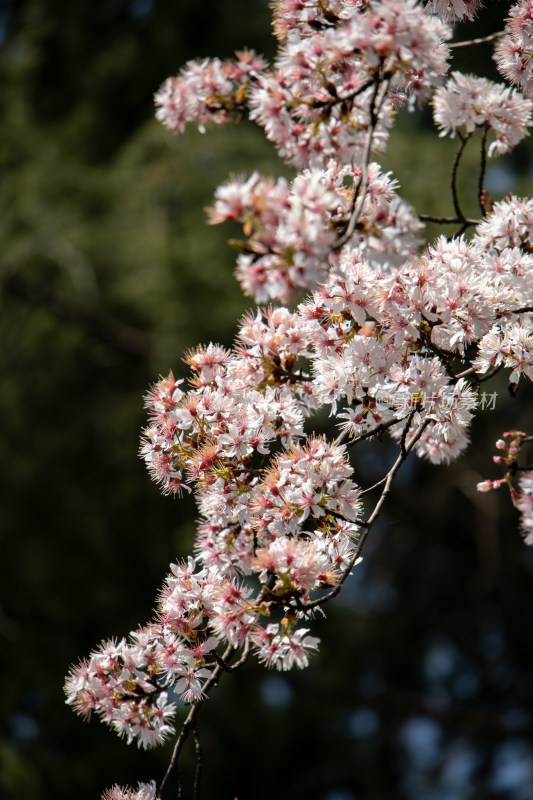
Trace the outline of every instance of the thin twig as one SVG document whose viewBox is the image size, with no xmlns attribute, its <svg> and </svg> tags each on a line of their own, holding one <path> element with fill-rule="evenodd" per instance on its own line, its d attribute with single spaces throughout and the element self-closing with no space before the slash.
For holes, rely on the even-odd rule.
<svg viewBox="0 0 533 800">
<path fill-rule="evenodd" d="M 500 372 L 503 368 L 503 364 L 500 364 L 500 365 L 496 367 L 492 370 L 486 374 L 481 377 L 478 377 L 477 380 L 478 383 L 481 383 L 491 379 L 493 376 Z"/>
<path fill-rule="evenodd" d="M 384 423 L 380 423 L 374 427 L 358 435 L 349 441 L 347 446 L 350 447 L 361 441 L 376 435 L 383 433 L 390 427 L 400 420 L 393 419 Z M 348 427 L 346 427 L 337 437 L 334 441 L 334 445 L 339 445 L 342 443 L 349 433 Z"/>
<path fill-rule="evenodd" d="M 194 724 L 192 730 L 194 738 L 195 744 L 196 764 L 196 768 L 194 782 L 193 800 L 199 800 L 200 777 L 202 770 L 202 754 L 199 736 L 196 724 Z"/>
<path fill-rule="evenodd" d="M 529 313 L 533 312 L 533 305 L 528 305 L 530 306 L 525 306 L 518 309 L 511 309 L 502 314 L 497 318 L 496 323 L 500 319 L 507 319 L 510 315 L 515 314 Z"/>
<path fill-rule="evenodd" d="M 164 792 L 173 773 L 177 772 L 179 785 L 178 790 L 178 798 L 181 797 L 181 777 L 177 769 L 180 755 L 184 745 L 190 733 L 196 731 L 196 720 L 205 699 L 211 689 L 217 685 L 223 671 L 232 671 L 238 668 L 245 662 L 249 652 L 249 643 L 246 641 L 242 656 L 233 664 L 228 664 L 227 660 L 234 648 L 228 645 L 222 656 L 214 655 L 218 662 L 210 677 L 203 686 L 203 697 L 194 701 L 180 731 L 179 735 L 175 744 L 169 765 L 159 788 L 158 796 L 162 798 Z"/>
<path fill-rule="evenodd" d="M 391 427 L 398 423 L 403 421 L 406 417 L 401 418 L 395 418 L 379 424 L 373 428 L 368 430 L 352 439 L 348 443 L 348 447 L 351 447 L 359 442 L 375 435 L 379 435 L 387 431 Z M 337 440 L 335 440 L 336 444 Z"/>
<path fill-rule="evenodd" d="M 425 221 L 434 222 L 440 224 L 452 224 L 467 223 L 470 225 L 478 225 L 481 220 L 477 219 L 465 218 L 464 220 L 458 217 L 442 216 L 438 216 L 427 214 L 418 213 L 418 217 L 421 221 Z"/>
<path fill-rule="evenodd" d="M 478 200 L 482 215 L 482 216 L 486 216 L 487 212 L 485 208 L 483 200 L 484 190 L 484 184 L 487 160 L 487 152 L 486 145 L 489 128 L 487 124 L 484 126 L 481 144 L 481 153 L 480 170 L 478 186 Z"/>
<path fill-rule="evenodd" d="M 159 788 L 158 796 L 162 797 L 170 778 L 177 767 L 181 751 L 191 730 L 195 724 L 196 719 L 203 704 L 203 700 L 199 699 L 194 701 L 186 718 L 183 724 L 175 745 L 173 751 L 169 765 Z M 204 698 L 211 688 L 217 684 L 223 670 L 222 666 L 217 665 L 209 678 L 204 685 L 203 690 Z M 224 653 L 223 658 L 225 660 L 231 652 L 232 648 L 228 647 Z"/>
<path fill-rule="evenodd" d="M 368 487 L 360 492 L 360 496 L 361 496 L 370 492 L 385 483 L 387 476 L 385 476 L 374 484 L 372 486 Z"/>
<path fill-rule="evenodd" d="M 412 419 L 411 415 L 407 421 L 402 438 L 404 445 L 401 449 L 398 457 L 385 478 L 385 485 L 370 517 L 365 521 L 357 524 L 364 529 L 359 536 L 356 547 L 352 556 L 335 587 L 326 594 L 305 604 L 305 608 L 309 609 L 321 605 L 336 596 L 340 591 L 343 584 L 352 570 L 361 552 L 371 527 L 378 517 L 384 503 L 390 492 L 392 482 L 398 471 L 431 420 L 427 418 L 421 422 L 408 444 L 405 447 L 405 441 Z"/>
<path fill-rule="evenodd" d="M 457 189 L 457 172 L 461 157 L 466 144 L 471 135 L 469 132 L 466 136 L 459 134 L 460 138 L 460 144 L 453 161 L 451 176 L 451 187 L 454 209 L 457 216 L 464 225 L 466 222 L 466 218 L 461 209 L 459 203 Z"/>
<path fill-rule="evenodd" d="M 195 722 L 197 716 L 202 705 L 201 701 L 196 701 L 192 706 L 183 724 L 179 735 L 173 750 L 172 756 L 168 767 L 164 777 L 160 785 L 158 793 L 158 797 L 163 797 L 166 788 L 169 780 L 172 775 L 177 769 L 180 754 L 190 731 Z M 178 790 L 178 798 L 181 797 L 181 780 L 178 772 L 179 789 Z M 215 668 L 222 671 L 221 667 Z"/>
<path fill-rule="evenodd" d="M 455 378 L 456 379 L 464 378 L 469 376 L 475 373 L 475 368 L 471 367 L 456 375 Z"/>
<path fill-rule="evenodd" d="M 349 241 L 353 234 L 362 211 L 368 189 L 368 166 L 371 150 L 373 137 L 379 118 L 379 114 L 387 93 L 389 81 L 384 79 L 381 84 L 376 80 L 375 88 L 370 107 L 370 120 L 361 163 L 361 172 L 357 187 L 354 188 L 354 194 L 352 200 L 352 208 L 347 226 L 345 231 L 336 241 L 333 245 L 333 250 L 339 250 Z"/>
<path fill-rule="evenodd" d="M 504 31 L 500 31 L 495 33 L 482 37 L 470 40 L 453 43 L 449 45 L 450 49 L 462 49 L 470 47 L 478 46 L 491 43 L 499 38 L 503 35 Z"/>
<path fill-rule="evenodd" d="M 332 108 L 336 105 L 344 103 L 345 104 L 349 104 L 358 96 L 371 86 L 374 81 L 372 80 L 368 80 L 352 93 L 344 97 L 332 94 L 332 96 L 326 100 L 316 101 L 309 105 L 314 108 Z M 331 90 L 336 88 L 331 84 Z"/>
<path fill-rule="evenodd" d="M 411 426 L 412 421 L 417 409 L 414 407 L 410 412 L 408 416 L 406 424 L 403 429 L 401 438 L 400 447 L 400 453 L 403 459 L 407 458 L 408 452 L 406 449 L 406 438 L 408 433 Z"/>
</svg>

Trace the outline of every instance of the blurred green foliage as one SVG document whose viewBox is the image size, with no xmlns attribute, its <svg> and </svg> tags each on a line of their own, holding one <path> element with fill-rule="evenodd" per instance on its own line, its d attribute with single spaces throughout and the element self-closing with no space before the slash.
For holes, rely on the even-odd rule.
<svg viewBox="0 0 533 800">
<path fill-rule="evenodd" d="M 217 185 L 231 172 L 287 173 L 260 131 L 250 125 L 173 137 L 152 120 L 152 95 L 162 81 L 191 57 L 225 56 L 246 44 L 272 56 L 268 4 L 262 0 L 11 0 L 0 7 L 1 140 L 0 265 L 2 338 L 0 388 L 2 488 L 2 538 L 0 632 L 2 638 L 1 683 L 0 796 L 20 800 L 94 799 L 107 785 L 159 778 L 169 757 L 168 748 L 141 755 L 96 722 L 86 726 L 63 705 L 62 684 L 67 669 L 104 637 L 120 636 L 148 618 L 169 561 L 189 552 L 195 515 L 192 501 L 162 499 L 137 457 L 143 393 L 160 372 L 179 371 L 184 350 L 209 339 L 230 345 L 239 315 L 250 306 L 232 277 L 233 255 L 225 243 L 232 230 L 206 227 L 204 211 Z M 469 742 L 479 755 L 470 797 L 510 796 L 491 790 L 492 763 L 502 742 L 527 739 L 531 733 L 531 592 L 532 562 L 515 531 L 516 518 L 504 501 L 498 518 L 498 497 L 480 500 L 473 488 L 480 475 L 486 476 L 493 439 L 510 424 L 503 382 L 495 414 L 483 414 L 474 429 L 480 445 L 469 459 L 444 470 L 406 464 L 395 497 L 367 549 L 365 565 L 317 628 L 324 646 L 308 671 L 290 677 L 269 674 L 255 665 L 227 678 L 205 708 L 201 731 L 205 752 L 206 798 L 315 798 L 319 800 L 442 799 L 425 787 L 444 785 L 444 754 L 459 742 Z M 402 115 L 383 163 L 398 176 L 405 196 L 425 213 L 450 214 L 449 168 L 457 143 L 435 138 L 428 114 Z M 441 757 L 422 770 L 410 766 L 401 733 L 413 718 L 443 726 Z M 531 151 L 523 147 L 491 173 L 494 185 L 530 192 Z M 387 444 L 365 446 L 355 468 L 365 483 L 380 478 L 392 454 Z M 459 190 L 467 213 L 474 214 L 478 152 L 473 142 L 465 154 Z M 515 405 L 518 425 L 528 424 L 529 396 L 521 392 Z M 428 669 L 439 653 L 450 669 Z"/>
</svg>

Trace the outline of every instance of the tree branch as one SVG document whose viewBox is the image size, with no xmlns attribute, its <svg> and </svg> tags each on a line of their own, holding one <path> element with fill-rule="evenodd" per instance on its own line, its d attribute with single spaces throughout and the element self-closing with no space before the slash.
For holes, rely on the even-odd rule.
<svg viewBox="0 0 533 800">
<path fill-rule="evenodd" d="M 460 207 L 457 190 L 457 176 L 458 168 L 462 154 L 467 142 L 471 135 L 469 132 L 466 136 L 459 135 L 461 140 L 452 165 L 451 180 L 451 187 L 454 209 L 457 216 L 463 224 L 463 226 L 468 222 Z"/>
<path fill-rule="evenodd" d="M 495 41 L 503 35 L 505 31 L 501 31 L 482 37 L 470 40 L 453 43 L 449 45 L 450 49 L 463 49 L 471 47 L 480 46 L 486 44 L 490 44 Z"/>
<path fill-rule="evenodd" d="M 381 84 L 376 79 L 375 90 L 371 101 L 369 126 L 362 159 L 361 168 L 361 174 L 357 187 L 354 188 L 354 192 L 352 200 L 352 207 L 349 220 L 345 231 L 337 240 L 333 245 L 333 250 L 338 250 L 344 246 L 351 238 L 361 214 L 368 189 L 368 166 L 371 150 L 373 135 L 379 119 L 379 114 L 386 96 L 389 84 L 389 80 L 384 80 Z"/>
<path fill-rule="evenodd" d="M 400 454 L 384 479 L 385 485 L 370 517 L 358 525 L 364 528 L 359 537 L 352 557 L 346 566 L 344 571 L 335 587 L 325 595 L 305 603 L 304 608 L 308 609 L 320 606 L 337 595 L 346 579 L 351 572 L 361 552 L 372 526 L 380 514 L 382 507 L 390 492 L 393 479 L 411 451 L 424 432 L 431 420 L 427 418 L 421 422 L 409 443 L 405 447 L 405 442 L 412 419 L 413 413 L 412 411 L 403 432 Z"/>
<path fill-rule="evenodd" d="M 426 214 L 419 213 L 418 218 L 422 221 L 426 221 L 433 222 L 439 224 L 452 224 L 467 223 L 470 225 L 478 225 L 481 220 L 468 218 L 462 219 L 458 217 L 442 216 L 437 216 Z"/>
<path fill-rule="evenodd" d="M 487 211 L 486 211 L 483 200 L 484 190 L 484 183 L 486 170 L 487 156 L 486 144 L 489 128 L 487 124 L 484 126 L 481 144 L 481 154 L 480 171 L 478 185 L 478 200 L 482 216 L 486 216 Z"/>
<path fill-rule="evenodd" d="M 196 768 L 194 781 L 193 800 L 199 800 L 200 778 L 203 764 L 202 763 L 202 752 L 196 723 L 194 723 L 192 730 L 194 738 L 195 744 L 196 764 Z"/>
</svg>

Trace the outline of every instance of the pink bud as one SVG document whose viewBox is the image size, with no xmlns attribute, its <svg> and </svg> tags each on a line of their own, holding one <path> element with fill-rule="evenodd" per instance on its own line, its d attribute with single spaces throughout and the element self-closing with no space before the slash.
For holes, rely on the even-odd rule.
<svg viewBox="0 0 533 800">
<path fill-rule="evenodd" d="M 500 450 L 507 450 L 507 446 L 504 440 L 502 439 L 498 439 L 496 442 L 496 448 Z"/>
<path fill-rule="evenodd" d="M 490 491 L 494 488 L 493 483 L 493 481 L 487 480 L 485 481 L 479 482 L 476 487 L 478 491 L 482 492 L 486 492 Z"/>
</svg>

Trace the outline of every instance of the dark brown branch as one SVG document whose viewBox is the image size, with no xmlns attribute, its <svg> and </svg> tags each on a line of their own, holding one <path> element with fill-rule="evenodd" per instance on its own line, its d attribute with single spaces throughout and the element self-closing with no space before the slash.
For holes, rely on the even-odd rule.
<svg viewBox="0 0 533 800">
<path fill-rule="evenodd" d="M 360 492 L 361 496 L 370 492 L 382 485 L 386 481 L 387 477 L 388 476 L 385 476 L 374 484 L 372 486 L 368 487 Z"/>
<path fill-rule="evenodd" d="M 373 428 L 362 433 L 349 441 L 347 446 L 350 447 L 361 441 L 371 437 L 375 435 L 379 436 L 385 432 L 391 427 L 407 418 L 405 417 L 399 419 L 395 418 L 379 424 Z M 335 441 L 336 444 L 340 443 L 337 438 Z"/>
<path fill-rule="evenodd" d="M 324 596 L 312 600 L 305 604 L 306 610 L 323 604 L 337 595 L 340 591 L 343 584 L 352 570 L 359 557 L 372 526 L 380 514 L 382 506 L 390 493 L 392 482 L 398 471 L 430 422 L 429 418 L 424 419 L 418 427 L 409 443 L 405 447 L 405 442 L 412 419 L 411 413 L 403 432 L 401 449 L 397 459 L 387 474 L 384 487 L 373 511 L 368 520 L 358 523 L 363 529 L 359 537 L 352 557 L 346 566 L 336 586 Z"/>
<path fill-rule="evenodd" d="M 409 414 L 407 421 L 402 433 L 400 445 L 400 453 L 403 459 L 407 458 L 408 452 L 406 448 L 406 439 L 411 426 L 412 421 L 414 416 L 416 412 L 416 408 L 413 408 Z"/>
<path fill-rule="evenodd" d="M 525 306 L 518 309 L 512 309 L 502 314 L 497 318 L 496 323 L 500 319 L 505 319 L 513 314 L 532 313 L 533 311 L 533 306 Z"/>
<path fill-rule="evenodd" d="M 484 126 L 481 144 L 481 150 L 480 171 L 478 185 L 478 200 L 482 216 L 486 216 L 487 212 L 484 205 L 484 184 L 487 160 L 487 149 L 486 147 L 489 128 L 487 124 Z"/>
<path fill-rule="evenodd" d="M 368 166 L 375 129 L 379 120 L 379 115 L 388 90 L 389 80 L 383 80 L 381 84 L 377 79 L 370 107 L 370 118 L 368 131 L 361 163 L 361 174 L 357 185 L 354 189 L 351 212 L 345 231 L 333 245 L 333 250 L 339 250 L 349 241 L 352 236 L 363 209 L 364 203 L 368 189 Z"/>
<path fill-rule="evenodd" d="M 160 785 L 158 793 L 158 797 L 163 797 L 165 790 L 172 775 L 177 770 L 179 758 L 183 747 L 191 730 L 195 724 L 199 711 L 202 706 L 202 701 L 196 701 L 192 706 L 182 726 L 180 733 L 176 742 L 168 768 Z M 214 674 L 218 670 L 217 681 L 222 669 L 221 667 L 216 667 Z M 179 798 L 181 795 L 181 784 L 178 793 Z"/>
<path fill-rule="evenodd" d="M 186 718 L 182 726 L 174 747 L 170 762 L 164 777 L 159 787 L 158 796 L 163 797 L 164 792 L 173 773 L 177 770 L 179 759 L 181 752 L 190 732 L 196 727 L 196 720 L 203 703 L 203 699 L 199 699 L 194 701 Z M 213 671 L 210 677 L 204 685 L 203 689 L 204 697 L 207 696 L 210 689 L 217 685 L 223 670 L 222 666 L 218 665 Z M 224 654 L 224 661 L 228 657 L 232 648 L 228 647 Z"/>
<path fill-rule="evenodd" d="M 454 209 L 457 216 L 463 224 L 463 227 L 466 222 L 466 218 L 460 207 L 457 190 L 457 173 L 461 157 L 467 142 L 471 135 L 470 133 L 465 136 L 460 135 L 460 144 L 453 161 L 451 176 L 451 187 Z"/>
<path fill-rule="evenodd" d="M 478 225 L 481 220 L 475 219 L 465 218 L 464 220 L 458 217 L 442 216 L 436 216 L 428 214 L 423 214 L 419 213 L 418 216 L 421 221 L 426 221 L 433 222 L 439 224 L 457 224 L 461 223 L 463 224 L 467 222 L 470 225 Z"/>
<path fill-rule="evenodd" d="M 469 377 L 471 375 L 475 374 L 475 368 L 471 367 L 456 375 L 455 378 L 457 380 L 461 378 Z"/>
<path fill-rule="evenodd" d="M 243 653 L 239 660 L 232 664 L 228 664 L 224 657 L 220 656 L 215 650 L 213 654 L 218 665 L 226 672 L 230 672 L 234 671 L 244 664 L 249 654 L 249 645 L 248 641 L 247 641 L 243 650 Z"/>
<path fill-rule="evenodd" d="M 202 770 L 202 754 L 199 736 L 196 724 L 194 724 L 192 730 L 194 738 L 195 744 L 196 768 L 194 782 L 193 800 L 199 800 L 200 779 Z"/>
<path fill-rule="evenodd" d="M 326 100 L 316 101 L 310 105 L 313 108 L 332 108 L 336 105 L 343 104 L 350 104 L 355 98 L 361 94 L 373 84 L 373 80 L 367 81 L 355 91 L 345 97 L 341 97 L 335 93 L 336 90 L 333 84 L 328 89 L 331 95 L 331 98 Z"/>
<path fill-rule="evenodd" d="M 215 657 L 219 663 L 214 669 L 210 677 L 203 686 L 203 696 L 192 703 L 190 710 L 182 726 L 174 747 L 169 765 L 159 788 L 158 795 L 161 799 L 171 777 L 176 772 L 178 776 L 178 798 L 181 797 L 181 777 L 178 770 L 179 758 L 184 745 L 190 733 L 196 733 L 196 721 L 200 710 L 211 689 L 217 685 L 223 671 L 233 671 L 245 663 L 249 653 L 249 645 L 247 641 L 242 655 L 234 664 L 228 664 L 227 660 L 234 648 L 230 646 L 225 650 L 223 656 L 218 656 L 215 652 Z M 199 781 L 198 760 L 198 749 L 197 752 L 197 767 L 195 781 L 195 792 L 198 778 Z M 194 794 L 195 800 L 198 795 Z"/>
<path fill-rule="evenodd" d="M 482 383 L 490 379 L 497 374 L 503 369 L 503 364 L 500 364 L 500 365 L 496 367 L 492 370 L 482 376 L 477 378 L 477 383 Z"/>
</svg>

